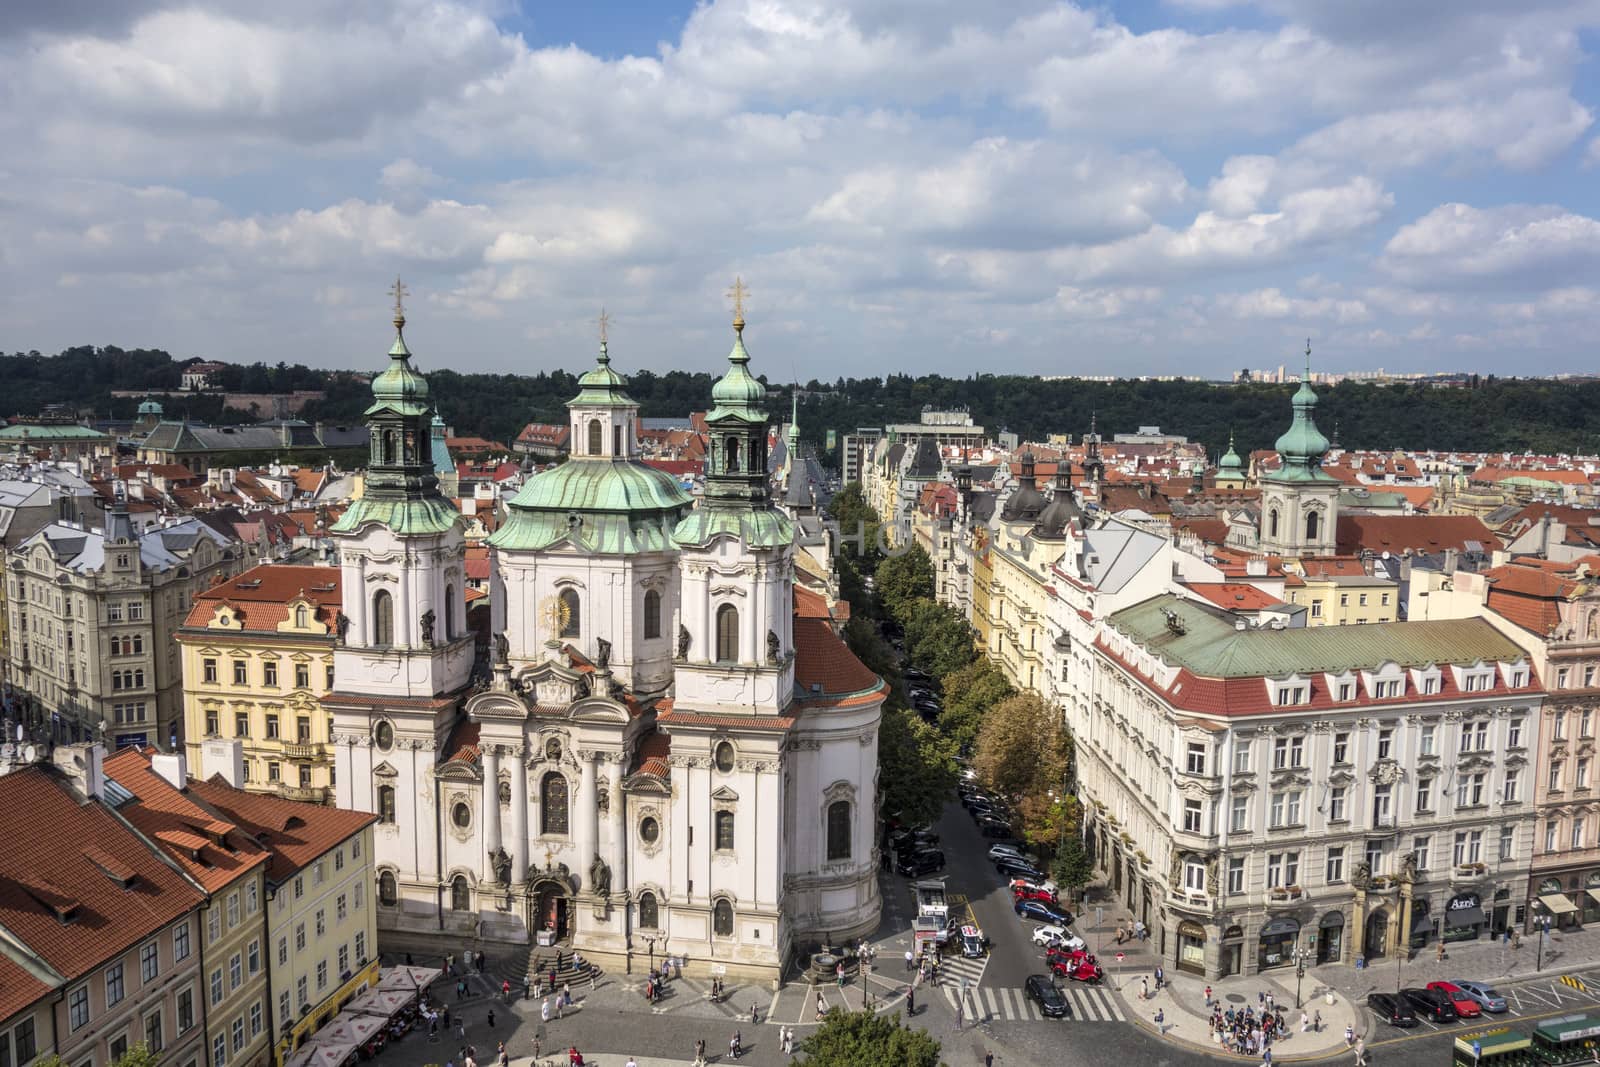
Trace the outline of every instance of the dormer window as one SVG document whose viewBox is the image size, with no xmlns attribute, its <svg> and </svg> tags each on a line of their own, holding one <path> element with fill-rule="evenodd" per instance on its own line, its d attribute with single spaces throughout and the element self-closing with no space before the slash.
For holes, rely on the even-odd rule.
<svg viewBox="0 0 1600 1067">
<path fill-rule="evenodd" d="M 306 605 L 297 605 L 295 609 L 295 624 L 297 628 L 305 628 L 308 624 L 308 614 Z"/>
<path fill-rule="evenodd" d="M 1309 702 L 1309 686 L 1303 684 L 1278 684 L 1276 703 L 1280 706 L 1290 706 L 1304 704 Z"/>
</svg>

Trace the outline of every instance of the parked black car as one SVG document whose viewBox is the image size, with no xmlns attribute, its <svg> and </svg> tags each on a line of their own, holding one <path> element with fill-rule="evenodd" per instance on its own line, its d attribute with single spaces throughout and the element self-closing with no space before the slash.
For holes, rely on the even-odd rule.
<svg viewBox="0 0 1600 1067">
<path fill-rule="evenodd" d="M 940 850 L 929 850 L 901 856 L 897 861 L 895 867 L 897 873 L 909 877 L 918 877 L 943 870 L 946 864 L 945 854 Z"/>
<path fill-rule="evenodd" d="M 1022 878 L 1029 881 L 1038 882 L 1045 880 L 1045 874 L 1029 863 L 1019 859 L 1001 858 L 994 861 L 997 871 L 1008 878 Z"/>
<path fill-rule="evenodd" d="M 1013 833 L 1010 823 L 1000 819 L 984 819 L 979 821 L 978 826 L 982 835 L 986 838 L 1010 838 Z"/>
<path fill-rule="evenodd" d="M 1418 1014 L 1434 1022 L 1455 1022 L 1458 1017 L 1455 1007 L 1448 997 L 1434 990 L 1417 987 L 1403 989 L 1401 995 Z"/>
<path fill-rule="evenodd" d="M 904 852 L 933 847 L 940 844 L 940 836 L 935 832 L 924 829 L 898 831 L 891 836 L 890 841 L 891 846 L 898 852 Z"/>
<path fill-rule="evenodd" d="M 1403 998 L 1393 994 L 1375 992 L 1368 995 L 1367 1002 L 1369 1008 L 1377 1018 L 1393 1026 L 1407 1028 L 1414 1027 L 1419 1023 L 1410 1006 Z"/>
<path fill-rule="evenodd" d="M 1048 1017 L 1064 1017 L 1069 1013 L 1068 1002 L 1045 975 L 1030 975 L 1025 981 L 1026 995 L 1039 1004 L 1042 1014 Z"/>
</svg>

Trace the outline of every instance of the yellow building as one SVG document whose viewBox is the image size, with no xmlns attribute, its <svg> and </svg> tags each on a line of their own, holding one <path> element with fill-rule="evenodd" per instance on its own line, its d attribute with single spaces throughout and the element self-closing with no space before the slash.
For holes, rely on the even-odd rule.
<svg viewBox="0 0 1600 1067">
<path fill-rule="evenodd" d="M 198 596 L 177 636 L 183 654 L 183 692 L 187 755 L 192 773 L 202 778 L 228 770 L 233 756 L 214 742 L 239 740 L 243 752 L 242 788 L 320 804 L 331 800 L 334 782 L 329 719 L 320 698 L 333 688 L 333 652 L 340 615 L 341 598 L 339 568 L 269 564 L 254 568 Z M 222 766 L 207 766 L 207 749 Z"/>
<path fill-rule="evenodd" d="M 1290 604 L 1306 605 L 1306 626 L 1338 626 L 1398 621 L 1399 617 L 1399 584 L 1384 577 L 1367 574 L 1359 560 L 1353 558 L 1309 559 L 1285 562 L 1285 569 L 1289 574 L 1284 596 Z"/>
</svg>

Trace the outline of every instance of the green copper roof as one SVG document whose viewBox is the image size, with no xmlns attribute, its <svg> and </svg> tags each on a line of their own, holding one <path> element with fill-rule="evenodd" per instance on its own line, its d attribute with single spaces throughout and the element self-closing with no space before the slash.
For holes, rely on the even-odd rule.
<svg viewBox="0 0 1600 1067">
<path fill-rule="evenodd" d="M 670 474 L 637 462 L 576 458 L 533 476 L 510 503 L 506 522 L 490 537 L 490 543 L 503 550 L 541 550 L 569 538 L 590 553 L 627 554 L 672 549 L 671 530 L 693 500 Z"/>
<path fill-rule="evenodd" d="M 1291 401 L 1294 411 L 1292 425 L 1277 441 L 1275 446 L 1281 458 L 1280 469 L 1267 476 L 1270 481 L 1332 481 L 1332 477 L 1320 468 L 1321 459 L 1329 447 L 1329 441 L 1316 427 L 1313 414 L 1318 398 L 1310 387 L 1309 361 L 1307 372 Z"/>
<path fill-rule="evenodd" d="M 430 444 L 431 460 L 436 471 L 452 472 L 456 469 L 446 442 L 446 427 L 441 417 L 435 412 L 431 423 Z"/>
<path fill-rule="evenodd" d="M 736 322 L 736 339 L 728 357 L 730 368 L 712 389 L 713 408 L 705 417 L 709 424 L 724 419 L 735 419 L 747 422 L 764 422 L 767 414 L 760 406 L 766 395 L 766 387 L 748 371 L 750 357 L 742 341 L 743 321 Z"/>
<path fill-rule="evenodd" d="M 1110 616 L 1109 623 L 1169 664 L 1187 668 L 1204 677 L 1279 677 L 1296 672 L 1335 672 L 1372 668 L 1392 660 L 1403 667 L 1519 660 L 1525 657 L 1520 648 L 1483 619 L 1362 624 L 1356 626 L 1236 630 L 1233 616 L 1217 607 L 1163 594 Z M 1183 632 L 1178 634 L 1168 623 L 1166 611 L 1174 612 Z"/>
<path fill-rule="evenodd" d="M 91 428 L 76 425 L 56 424 L 17 424 L 0 428 L 0 439 L 9 440 L 19 440 L 25 438 L 31 441 L 44 442 L 54 440 L 69 440 L 74 441 L 107 438 L 107 434 Z"/>
<path fill-rule="evenodd" d="M 369 416 L 384 411 L 392 411 L 405 415 L 426 415 L 429 411 L 429 388 L 425 378 L 411 366 L 409 352 L 403 340 L 404 316 L 396 316 L 396 336 L 389 353 L 391 364 L 372 381 L 374 402 L 364 413 Z"/>
<path fill-rule="evenodd" d="M 729 535 L 737 537 L 746 547 L 759 549 L 781 547 L 795 540 L 795 525 L 783 513 L 769 507 L 749 510 L 701 505 L 679 521 L 672 535 L 675 542 L 684 547 L 703 546 L 716 536 Z"/>
<path fill-rule="evenodd" d="M 570 401 L 568 406 L 633 407 L 637 406 L 636 402 L 626 395 L 623 390 L 627 380 L 611 369 L 607 343 L 602 341 L 596 367 L 579 378 L 580 393 Z"/>
<path fill-rule="evenodd" d="M 331 533 L 353 533 L 368 523 L 375 522 L 385 525 L 397 535 L 428 535 L 449 532 L 461 519 L 461 514 L 442 498 L 435 495 L 414 499 L 372 499 L 363 497 L 353 501 L 331 529 Z"/>
<path fill-rule="evenodd" d="M 1237 471 L 1242 469 L 1242 462 L 1234 447 L 1234 440 L 1231 432 L 1228 449 L 1219 460 L 1219 470 Z"/>
</svg>

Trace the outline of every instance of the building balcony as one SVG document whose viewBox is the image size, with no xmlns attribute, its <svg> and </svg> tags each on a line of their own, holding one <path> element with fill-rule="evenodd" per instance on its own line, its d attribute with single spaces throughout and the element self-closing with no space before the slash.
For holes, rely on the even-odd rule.
<svg viewBox="0 0 1600 1067">
<path fill-rule="evenodd" d="M 285 742 L 282 747 L 285 758 L 297 760 L 313 760 L 320 759 L 323 754 L 323 745 L 319 743 L 305 742 Z"/>
<path fill-rule="evenodd" d="M 281 797 L 288 800 L 322 804 L 326 803 L 328 796 L 328 789 L 324 787 L 307 787 L 293 786 L 280 783 L 278 787 L 278 792 Z"/>
</svg>

